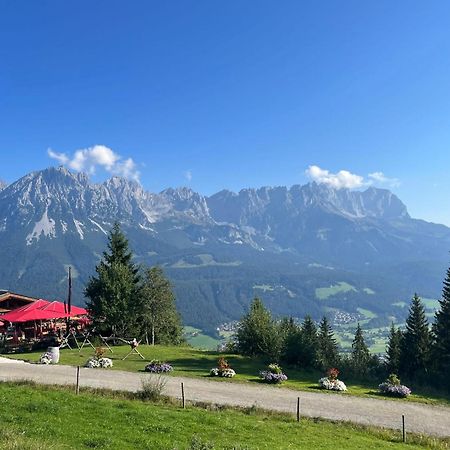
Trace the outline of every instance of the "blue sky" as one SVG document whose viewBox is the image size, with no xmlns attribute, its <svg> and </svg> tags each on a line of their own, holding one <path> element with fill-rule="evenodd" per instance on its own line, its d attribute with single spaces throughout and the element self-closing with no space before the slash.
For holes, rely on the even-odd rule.
<svg viewBox="0 0 450 450">
<path fill-rule="evenodd" d="M 146 188 L 155 192 L 170 186 L 188 185 L 206 195 L 222 189 L 305 183 L 309 179 L 305 172 L 311 165 L 322 169 L 310 172 L 320 181 L 364 186 L 370 183 L 391 189 L 406 202 L 412 215 L 450 225 L 449 193 L 450 143 L 450 1 L 376 1 L 284 1 L 169 1 L 16 1 L 0 0 L 0 177 L 10 182 L 30 171 L 59 163 L 48 155 L 48 149 L 68 166 L 95 171 L 94 180 L 100 180 L 115 172 L 137 177 Z M 81 162 L 74 160 L 75 151 L 84 149 Z M 101 144 L 115 152 L 104 155 Z"/>
</svg>

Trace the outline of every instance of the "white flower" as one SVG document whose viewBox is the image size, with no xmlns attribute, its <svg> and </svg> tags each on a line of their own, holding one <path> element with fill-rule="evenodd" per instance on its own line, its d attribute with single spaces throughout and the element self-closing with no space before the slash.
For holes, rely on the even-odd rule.
<svg viewBox="0 0 450 450">
<path fill-rule="evenodd" d="M 226 369 L 224 369 L 221 374 L 222 377 L 227 377 L 231 378 L 235 376 L 236 374 L 234 370 L 230 368 Z"/>
<path fill-rule="evenodd" d="M 319 385 L 322 389 L 340 391 L 347 391 L 347 387 L 346 387 L 345 383 L 339 380 L 331 380 L 327 377 L 324 377 L 319 380 Z"/>
<path fill-rule="evenodd" d="M 49 365 L 47 364 L 52 364 L 53 360 L 52 355 L 48 352 L 44 352 L 40 357 L 39 363 Z"/>
<path fill-rule="evenodd" d="M 98 360 L 98 363 L 101 368 L 108 368 L 113 366 L 113 361 L 109 358 L 103 357 Z"/>
</svg>

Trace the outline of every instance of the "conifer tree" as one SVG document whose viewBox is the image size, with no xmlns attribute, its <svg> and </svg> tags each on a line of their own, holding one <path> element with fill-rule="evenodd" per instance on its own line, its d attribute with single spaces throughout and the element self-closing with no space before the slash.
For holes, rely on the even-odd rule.
<svg viewBox="0 0 450 450">
<path fill-rule="evenodd" d="M 365 342 L 362 330 L 360 325 L 358 322 L 357 326 L 354 339 L 352 344 L 351 363 L 355 375 L 363 375 L 367 373 L 368 368 L 368 364 L 370 360 L 370 353 L 368 348 Z"/>
<path fill-rule="evenodd" d="M 128 240 L 122 232 L 118 223 L 115 223 L 108 237 L 107 251 L 103 252 L 103 258 L 96 267 L 97 276 L 91 276 L 85 288 L 85 295 L 88 299 L 87 305 L 94 323 L 101 331 L 111 333 L 120 337 L 124 337 L 131 333 L 135 333 L 137 329 L 137 320 L 139 307 L 140 285 L 138 269 L 132 262 L 132 254 L 129 248 Z"/>
<path fill-rule="evenodd" d="M 327 318 L 324 316 L 321 322 L 320 321 L 317 342 L 317 361 L 318 365 L 322 370 L 330 368 L 338 364 L 339 360 L 338 345 L 336 340 L 332 329 L 328 322 Z"/>
<path fill-rule="evenodd" d="M 387 368 L 390 374 L 398 374 L 399 372 L 400 363 L 401 347 L 402 333 L 400 329 L 395 327 L 393 322 L 391 325 L 386 351 L 387 363 Z"/>
<path fill-rule="evenodd" d="M 435 366 L 435 370 L 440 378 L 444 381 L 450 390 L 450 380 L 449 376 L 450 370 L 450 269 L 449 267 L 444 283 L 442 297 L 440 301 L 440 307 L 435 316 L 435 321 L 433 327 L 433 358 Z"/>
<path fill-rule="evenodd" d="M 282 353 L 282 359 L 290 364 L 300 364 L 301 343 L 300 332 L 300 327 L 294 323 L 292 319 L 290 319 L 290 326 L 286 331 Z"/>
<path fill-rule="evenodd" d="M 160 267 L 153 267 L 146 270 L 141 291 L 140 314 L 140 318 L 139 323 L 141 332 L 147 343 L 156 344 L 178 344 L 182 342 L 182 332 L 181 319 L 177 311 L 175 303 L 175 297 L 172 291 L 171 285 Z"/>
<path fill-rule="evenodd" d="M 312 319 L 308 314 L 305 318 L 302 324 L 300 333 L 301 341 L 301 354 L 300 358 L 302 367 L 311 368 L 315 366 L 317 362 L 317 348 L 318 344 L 317 327 Z"/>
<path fill-rule="evenodd" d="M 280 347 L 279 345 L 280 337 L 277 332 L 277 328 L 270 312 L 264 306 L 260 299 L 256 298 L 251 303 L 249 312 L 241 319 L 236 335 L 236 340 L 237 350 L 242 354 L 250 356 L 264 355 L 273 357 L 277 357 Z"/>
<path fill-rule="evenodd" d="M 413 298 L 406 323 L 406 328 L 401 341 L 400 370 L 401 374 L 411 379 L 415 379 L 423 377 L 427 370 L 429 361 L 430 351 L 430 335 L 428 322 L 425 313 L 425 309 L 419 296 L 416 293 Z"/>
</svg>

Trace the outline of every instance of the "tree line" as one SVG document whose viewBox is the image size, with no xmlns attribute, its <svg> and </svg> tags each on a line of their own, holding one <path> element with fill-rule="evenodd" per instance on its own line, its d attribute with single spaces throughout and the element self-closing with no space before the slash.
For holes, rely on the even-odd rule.
<svg viewBox="0 0 450 450">
<path fill-rule="evenodd" d="M 346 372 L 348 376 L 363 379 L 379 378 L 391 373 L 402 376 L 408 381 L 436 386 L 438 381 L 440 386 L 450 389 L 450 378 L 448 374 L 450 370 L 450 268 L 444 282 L 442 298 L 432 326 L 428 322 L 423 303 L 417 294 L 413 297 L 404 329 L 399 328 L 392 324 L 387 345 L 386 359 L 371 354 L 365 341 L 363 330 L 358 322 L 350 355 L 341 355 L 334 333 L 326 317 L 322 319 L 318 325 L 307 315 L 301 324 L 296 324 L 292 318 L 275 319 L 258 298 L 254 299 L 247 314 L 240 321 L 233 346 L 241 354 L 251 356 L 262 356 L 276 362 L 285 362 L 306 369 L 326 370 L 338 366 Z"/>
<path fill-rule="evenodd" d="M 178 344 L 183 341 L 181 319 L 175 304 L 175 298 L 169 281 L 160 267 L 147 267 L 135 264 L 129 246 L 129 242 L 121 230 L 120 225 L 116 222 L 108 236 L 107 250 L 103 253 L 103 257 L 95 269 L 97 275 L 91 276 L 85 288 L 85 295 L 88 299 L 87 306 L 95 328 L 105 334 L 123 338 L 128 337 L 138 337 L 148 343 L 153 344 Z"/>
</svg>

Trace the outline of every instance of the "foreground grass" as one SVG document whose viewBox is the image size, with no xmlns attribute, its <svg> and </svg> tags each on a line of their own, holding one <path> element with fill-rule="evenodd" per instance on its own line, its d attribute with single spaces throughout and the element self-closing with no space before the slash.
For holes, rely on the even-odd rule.
<svg viewBox="0 0 450 450">
<path fill-rule="evenodd" d="M 2 424 L 0 432 L 0 449 L 7 449 L 122 449 L 207 449 L 211 448 L 258 449 L 334 449 L 338 448 L 357 449 L 435 448 L 440 449 L 449 448 L 449 441 L 410 435 L 408 444 L 401 444 L 399 432 L 379 430 L 343 423 L 302 419 L 300 425 L 289 415 L 267 413 L 250 408 L 246 410 L 224 409 L 213 409 L 209 407 L 189 406 L 185 409 L 167 402 L 151 403 L 127 399 L 131 394 L 105 392 L 83 392 L 77 396 L 70 389 L 15 383 L 0 383 L 0 420 Z"/>
<path fill-rule="evenodd" d="M 261 358 L 250 358 L 232 354 L 225 354 L 209 351 L 204 351 L 185 346 L 154 346 L 140 345 L 139 350 L 146 359 L 142 360 L 137 354 L 132 354 L 125 361 L 121 360 L 129 351 L 129 346 L 113 346 L 114 353 L 107 352 L 105 356 L 112 358 L 114 363 L 113 369 L 135 372 L 143 371 L 145 366 L 150 360 L 155 359 L 166 361 L 174 366 L 173 376 L 199 377 L 207 377 L 211 368 L 216 367 L 217 359 L 222 356 L 226 358 L 237 373 L 234 379 L 212 378 L 220 382 L 237 382 L 260 383 L 258 376 L 260 370 L 264 368 L 267 362 Z M 284 387 L 311 392 L 318 391 L 317 380 L 324 375 L 316 371 L 308 371 L 285 367 L 285 371 L 290 379 L 282 385 Z M 347 385 L 349 392 L 342 394 L 320 390 L 320 392 L 326 392 L 330 395 L 353 395 L 376 398 L 386 398 L 379 395 L 376 384 L 363 384 L 346 379 L 343 373 L 343 379 Z M 62 349 L 60 363 L 62 364 L 83 366 L 88 358 L 94 354 L 94 350 L 90 347 L 85 347 L 82 351 L 66 349 Z M 416 391 L 413 385 L 413 394 L 407 399 L 398 399 L 398 401 L 412 401 L 430 404 L 437 404 L 450 405 L 450 398 L 430 391 Z M 8 355 L 9 357 L 33 362 L 37 362 L 42 351 L 37 352 Z"/>
</svg>

